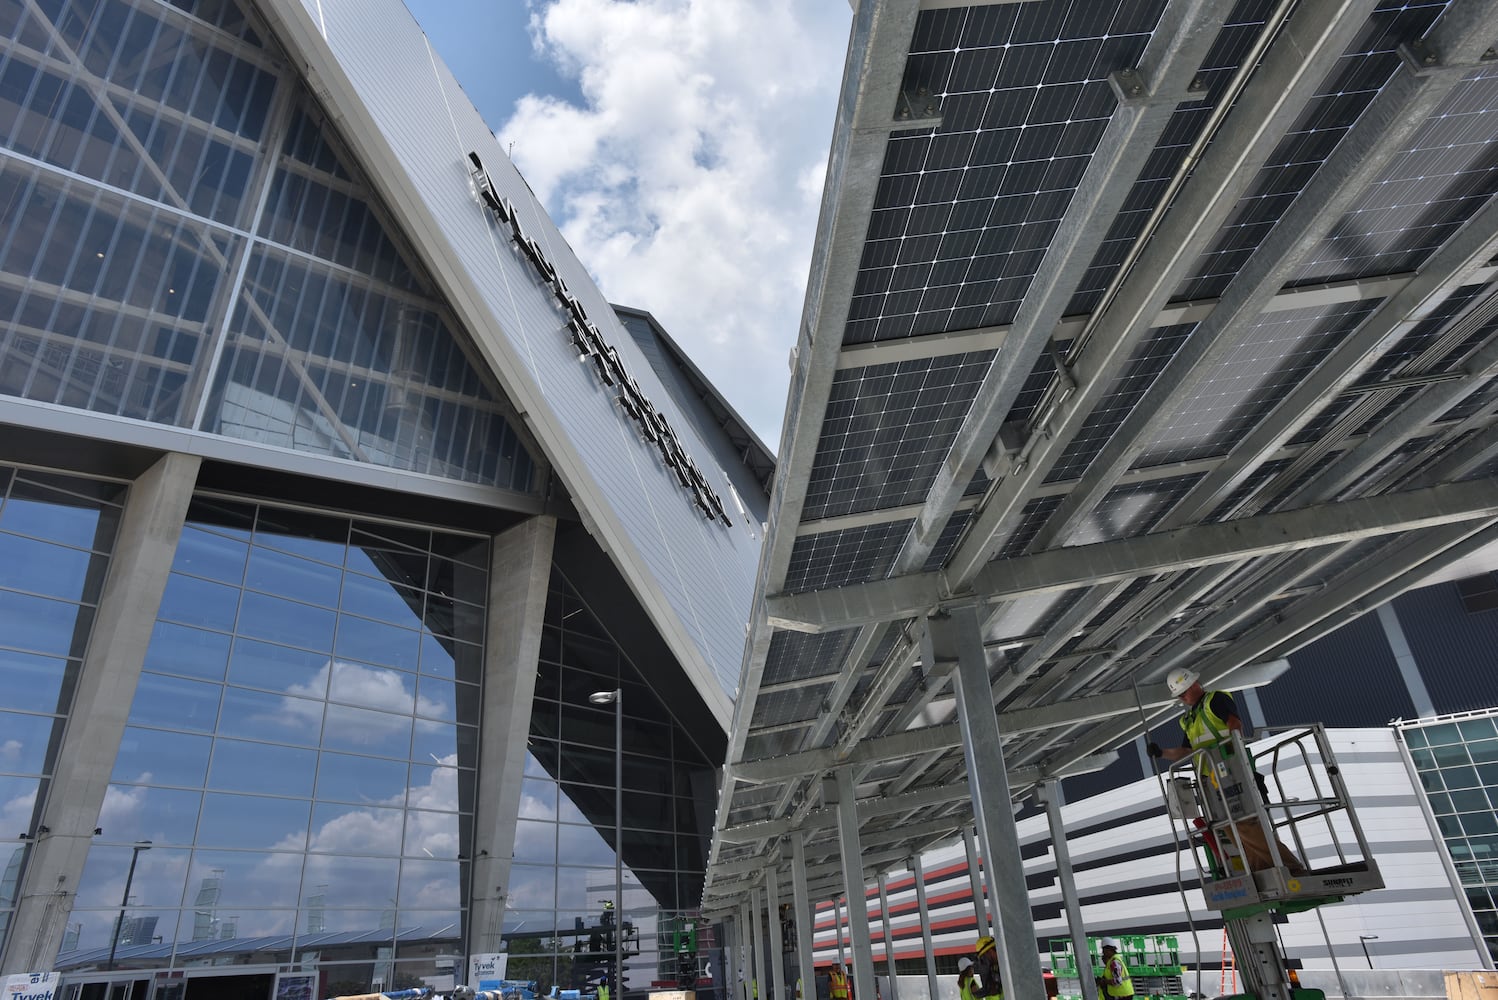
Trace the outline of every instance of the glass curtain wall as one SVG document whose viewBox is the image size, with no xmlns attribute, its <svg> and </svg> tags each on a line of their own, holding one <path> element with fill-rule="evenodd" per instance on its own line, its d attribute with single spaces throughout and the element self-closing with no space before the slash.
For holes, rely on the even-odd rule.
<svg viewBox="0 0 1498 1000">
<path fill-rule="evenodd" d="M 1405 742 L 1457 876 L 1491 955 L 1498 961 L 1498 709 L 1395 724 Z"/>
<path fill-rule="evenodd" d="M 546 614 L 504 929 L 510 978 L 536 979 L 543 990 L 596 984 L 608 959 L 605 905 L 612 905 L 632 930 L 627 936 L 624 982 L 630 989 L 647 988 L 655 980 L 677 981 L 675 956 L 669 953 L 673 924 L 700 902 L 706 844 L 712 828 L 713 765 L 675 721 L 669 691 L 655 691 L 555 567 Z M 622 838 L 615 835 L 615 709 L 589 703 L 591 693 L 622 689 Z M 624 881 L 621 906 L 615 880 L 615 845 L 621 838 Z"/>
<path fill-rule="evenodd" d="M 237 4 L 221 0 L 0 0 L 0 394 L 524 492 L 536 490 L 534 466 L 506 418 L 508 408 L 454 327 L 431 281 L 398 246 L 371 191 L 294 71 Z"/>
<path fill-rule="evenodd" d="M 0 466 L 0 687 L 5 693 L 0 725 L 0 838 L 12 844 L 3 854 L 4 873 L 0 878 L 0 939 L 9 926 L 30 838 L 36 835 L 36 811 L 45 796 L 115 540 L 126 488 L 119 484 Z"/>
<path fill-rule="evenodd" d="M 488 539 L 199 496 L 190 509 L 99 821 L 102 831 L 88 857 L 60 969 L 95 966 L 108 954 L 113 932 L 122 969 L 320 961 L 332 994 L 418 983 L 438 954 L 461 953 L 466 912 L 489 551 Z M 132 858 L 136 863 L 128 899 L 123 896 Z"/>
</svg>

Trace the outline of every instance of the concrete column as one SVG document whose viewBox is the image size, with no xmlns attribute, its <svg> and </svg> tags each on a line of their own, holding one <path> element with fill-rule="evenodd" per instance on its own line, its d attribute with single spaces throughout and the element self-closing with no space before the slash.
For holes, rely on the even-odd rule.
<svg viewBox="0 0 1498 1000">
<path fill-rule="evenodd" d="M 890 916 L 887 886 L 888 878 L 887 873 L 881 872 L 878 876 L 878 889 L 881 908 L 881 916 L 884 946 L 884 957 L 890 986 L 888 1000 L 899 1000 L 897 980 L 895 951 L 892 922 Z"/>
<path fill-rule="evenodd" d="M 958 664 L 953 676 L 975 820 L 995 925 L 1002 930 L 1000 958 L 1006 998 L 1013 1000 L 1041 1000 L 1045 997 L 1036 939 L 999 728 L 976 607 L 954 608 L 946 617 L 929 619 L 931 639 L 939 662 L 955 658 Z"/>
<path fill-rule="evenodd" d="M 804 834 L 798 830 L 790 834 L 788 840 L 792 866 L 793 909 L 797 935 L 797 961 L 798 977 L 802 985 L 802 1000 L 815 1000 L 814 935 L 814 912 L 810 904 L 805 859 Z"/>
<path fill-rule="evenodd" d="M 845 766 L 837 769 L 830 796 L 824 790 L 824 802 L 828 797 L 835 798 L 838 822 L 841 859 L 849 913 L 849 934 L 853 963 L 855 996 L 861 1000 L 877 996 L 873 970 L 867 900 L 864 882 L 854 775 L 851 767 Z"/>
<path fill-rule="evenodd" d="M 922 949 L 927 970 L 928 986 L 928 995 L 931 1000 L 939 1000 L 939 982 L 931 934 L 929 910 L 922 861 L 920 855 L 913 855 L 908 864 L 913 875 L 918 907 L 918 914 L 922 935 Z"/>
<path fill-rule="evenodd" d="M 471 893 L 470 952 L 477 954 L 503 951 L 501 936 L 515 840 L 541 637 L 550 576 L 556 518 L 538 515 L 494 536 L 491 547 L 487 626 L 478 769 L 480 777 L 475 813 Z"/>
<path fill-rule="evenodd" d="M 200 458 L 171 452 L 159 460 L 130 486 L 71 710 L 38 826 L 50 829 L 32 843 L 0 970 L 6 974 L 47 970 L 53 967 L 102 807 L 199 470 Z"/>
<path fill-rule="evenodd" d="M 751 938 L 753 955 L 752 972 L 755 988 L 750 992 L 751 1000 L 768 1000 L 768 979 L 766 973 L 766 955 L 765 926 L 763 921 L 764 905 L 764 894 L 760 887 L 757 886 L 751 890 L 751 907 L 750 911 L 752 923 Z"/>
<path fill-rule="evenodd" d="M 973 830 L 969 828 L 963 830 L 963 840 L 967 863 L 970 888 L 971 901 L 975 917 L 975 939 L 989 934 L 989 925 L 982 877 L 981 864 Z"/>
<path fill-rule="evenodd" d="M 1086 929 L 1081 913 L 1061 811 L 1061 792 L 1058 780 L 1052 779 L 1044 783 L 1043 793 L 1058 881 L 1077 963 L 1083 1000 L 1098 1000 L 1095 982 L 1091 974 Z"/>
<path fill-rule="evenodd" d="M 779 910 L 781 902 L 778 867 L 773 864 L 766 869 L 766 908 L 769 931 L 769 949 L 771 972 L 770 980 L 775 1000 L 790 1000 L 790 995 L 785 988 L 785 953 L 783 944 Z"/>
</svg>

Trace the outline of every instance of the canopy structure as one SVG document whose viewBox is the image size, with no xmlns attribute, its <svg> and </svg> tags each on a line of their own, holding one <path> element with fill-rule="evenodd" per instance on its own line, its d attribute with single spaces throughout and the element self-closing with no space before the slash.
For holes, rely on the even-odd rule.
<svg viewBox="0 0 1498 1000">
<path fill-rule="evenodd" d="M 794 883 L 800 905 L 847 891 L 855 943 L 866 880 L 975 828 L 1011 964 L 1034 943 L 1009 804 L 1042 782 L 1104 765 L 1119 746 L 1174 709 L 1161 679 L 1176 666 L 1237 689 L 1271 679 L 1285 655 L 1498 538 L 1498 294 L 1493 259 L 1498 250 L 1498 5 L 1464 0 L 1430 3 L 1125 0 L 1116 3 L 859 0 L 856 7 L 758 589 L 725 770 L 703 907 L 737 915 L 754 894 Z"/>
</svg>

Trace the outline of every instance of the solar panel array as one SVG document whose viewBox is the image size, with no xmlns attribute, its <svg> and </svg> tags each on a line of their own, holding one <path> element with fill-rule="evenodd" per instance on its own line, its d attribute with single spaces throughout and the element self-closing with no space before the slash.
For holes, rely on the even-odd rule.
<svg viewBox="0 0 1498 1000">
<path fill-rule="evenodd" d="M 842 890 L 838 850 L 820 788 L 832 761 L 854 761 L 867 858 L 902 857 L 950 839 L 972 821 L 962 748 L 939 739 L 889 755 L 859 753 L 882 736 L 911 740 L 955 720 L 951 677 L 921 654 L 922 614 L 880 612 L 871 623 L 838 617 L 872 599 L 872 582 L 929 582 L 931 594 L 963 595 L 984 568 L 1076 546 L 1116 547 L 1122 540 L 1308 506 L 1430 488 L 1498 473 L 1498 62 L 1498 17 L 1483 2 L 1237 3 L 1230 8 L 1181 0 L 1036 0 L 929 9 L 902 23 L 894 2 L 860 0 L 813 277 L 762 570 L 763 596 L 751 628 L 703 907 L 714 912 L 737 906 L 768 865 L 786 865 L 782 834 L 802 828 L 819 899 Z M 1022 716 L 1157 682 L 1172 665 L 1220 676 L 1299 647 L 1498 535 L 1492 513 L 1477 509 L 1439 527 L 1393 524 L 1345 540 L 1083 581 L 983 603 L 983 637 L 1015 792 L 1137 735 L 1137 715 L 1027 728 Z M 899 119 L 880 72 L 902 66 L 900 92 L 940 113 L 939 125 Z M 907 793 L 920 806 L 889 815 Z"/>
</svg>

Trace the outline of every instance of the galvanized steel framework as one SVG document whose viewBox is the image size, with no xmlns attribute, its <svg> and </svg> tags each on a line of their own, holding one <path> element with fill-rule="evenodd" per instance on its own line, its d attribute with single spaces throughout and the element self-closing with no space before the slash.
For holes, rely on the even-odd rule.
<svg viewBox="0 0 1498 1000">
<path fill-rule="evenodd" d="M 764 556 L 719 808 L 703 909 L 730 913 L 773 869 L 793 878 L 797 926 L 810 927 L 810 904 L 848 892 L 856 980 L 870 977 L 866 884 L 978 826 L 992 909 L 975 920 L 1000 938 L 1013 994 L 1037 991 L 1034 939 L 1007 799 L 1112 759 L 1110 752 L 1173 710 L 1159 681 L 1172 666 L 1191 666 L 1212 683 L 1244 687 L 1273 678 L 1271 662 L 1498 538 L 1498 296 L 1490 261 L 1498 250 L 1498 71 L 1491 67 L 1498 9 L 1468 0 L 1410 8 L 1364 0 L 1243 4 L 1189 0 L 1093 5 L 1044 0 L 1002 4 L 861 0 L 856 7 Z"/>
</svg>

